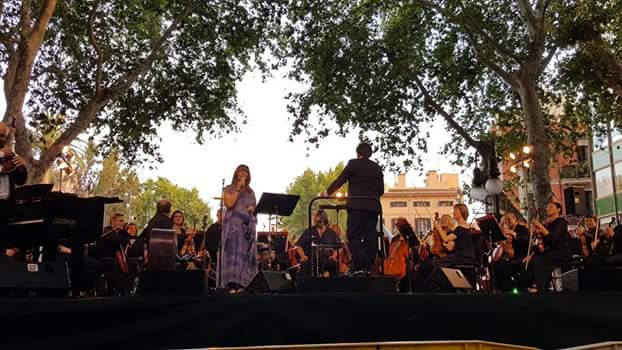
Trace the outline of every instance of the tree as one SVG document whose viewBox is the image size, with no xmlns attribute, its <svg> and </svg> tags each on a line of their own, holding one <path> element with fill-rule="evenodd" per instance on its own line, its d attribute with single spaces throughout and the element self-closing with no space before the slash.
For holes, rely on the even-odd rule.
<svg viewBox="0 0 622 350">
<path fill-rule="evenodd" d="M 538 209 L 542 210 L 551 196 L 549 173 L 551 134 L 546 132 L 560 123 L 559 117 L 547 113 L 543 106 L 555 106 L 560 100 L 550 92 L 552 73 L 547 68 L 559 49 L 561 32 L 558 18 L 566 9 L 566 2 L 511 0 L 494 1 L 420 0 L 406 2 L 367 1 L 295 1 L 291 0 L 285 52 L 295 58 L 290 76 L 309 85 L 308 90 L 290 96 L 295 117 L 293 135 L 308 131 L 312 143 L 318 139 L 308 130 L 314 130 L 321 137 L 330 133 L 325 123 L 328 118 L 336 120 L 342 134 L 354 126 L 372 134 L 373 141 L 388 155 L 390 166 L 400 155 L 417 158 L 417 150 L 426 151 L 428 134 L 424 133 L 424 125 L 435 124 L 437 115 L 445 121 L 451 134 L 446 151 L 453 151 L 461 165 L 468 162 L 465 145 L 474 148 L 487 160 L 493 152 L 493 139 L 499 135 L 487 133 L 493 123 L 509 126 L 511 134 L 524 135 L 525 141 L 535 146 L 533 152 L 532 181 Z M 315 110 L 319 116 L 319 123 L 309 118 Z"/>
<path fill-rule="evenodd" d="M 132 206 L 132 210 L 135 220 L 139 227 L 145 226 L 149 219 L 155 214 L 156 204 L 160 199 L 170 199 L 173 205 L 173 210 L 179 209 L 184 213 L 186 224 L 190 227 L 196 224 L 200 229 L 204 215 L 208 215 L 208 223 L 211 223 L 210 208 L 200 197 L 197 189 L 193 188 L 189 190 L 176 185 L 164 178 L 161 177 L 156 180 L 148 179 L 142 186 L 142 190 L 138 196 L 133 200 Z"/>
<path fill-rule="evenodd" d="M 344 163 L 340 163 L 333 169 L 329 169 L 324 172 L 315 172 L 311 169 L 307 169 L 288 186 L 286 193 L 291 194 L 300 195 L 300 199 L 294 211 L 289 217 L 285 217 L 281 220 L 284 227 L 290 233 L 290 237 L 299 237 L 308 226 L 308 210 L 311 200 L 320 193 L 325 191 L 328 187 L 338 176 L 344 170 Z M 340 212 L 338 221 L 336 211 L 327 210 L 331 223 L 339 222 L 345 233 L 347 216 L 344 210 Z M 347 194 L 347 184 L 339 191 Z M 326 201 L 317 201 L 316 204 L 330 203 Z"/>
<path fill-rule="evenodd" d="M 15 148 L 30 167 L 31 182 L 39 182 L 63 148 L 87 130 L 106 134 L 104 148 L 115 145 L 129 161 L 140 160 L 142 155 L 157 155 L 156 128 L 168 120 L 175 130 L 194 129 L 197 133 L 197 140 L 202 141 L 205 134 L 233 131 L 241 115 L 235 96 L 235 84 L 254 61 L 265 68 L 260 56 L 269 43 L 269 32 L 278 23 L 277 2 L 218 0 L 208 3 L 197 0 L 125 0 L 103 1 L 10 0 L 2 1 L 0 9 L 0 63 L 7 106 L 3 121 L 15 124 Z M 30 114 L 40 115 L 44 112 L 62 113 L 61 132 L 49 146 L 39 154 L 34 153 L 27 121 Z"/>
</svg>

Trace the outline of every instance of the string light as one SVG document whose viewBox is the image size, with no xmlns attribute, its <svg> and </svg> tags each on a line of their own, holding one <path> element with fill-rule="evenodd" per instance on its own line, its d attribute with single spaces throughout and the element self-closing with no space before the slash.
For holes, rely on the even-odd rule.
<svg viewBox="0 0 622 350">
<path fill-rule="evenodd" d="M 532 149 L 531 150 L 531 146 L 525 145 L 522 149 L 523 153 L 528 154 L 530 154 Z"/>
<path fill-rule="evenodd" d="M 510 167 L 510 171 L 513 173 L 517 173 L 517 169 L 515 165 L 513 165 Z"/>
<path fill-rule="evenodd" d="M 514 152 L 510 152 L 510 153 L 509 155 L 512 160 L 516 160 L 516 154 Z"/>
</svg>

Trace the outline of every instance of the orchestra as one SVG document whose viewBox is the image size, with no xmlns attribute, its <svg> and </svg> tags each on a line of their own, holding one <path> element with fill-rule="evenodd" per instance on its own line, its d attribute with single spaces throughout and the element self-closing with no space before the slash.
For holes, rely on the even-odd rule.
<svg viewBox="0 0 622 350">
<path fill-rule="evenodd" d="M 216 222 L 208 226 L 206 214 L 202 228 L 187 225 L 181 203 L 173 203 L 166 198 L 156 202 L 156 213 L 142 230 L 134 223 L 126 223 L 124 214 L 115 212 L 108 219 L 109 223 L 94 242 L 89 244 L 82 260 L 82 289 L 93 289 L 97 279 L 105 279 L 107 287 L 103 295 L 134 294 L 137 281 L 149 258 L 149 237 L 153 229 L 171 230 L 175 233 L 177 268 L 181 270 L 206 270 L 212 288 L 232 293 L 243 293 L 260 269 L 277 270 L 297 276 L 330 277 L 355 277 L 381 274 L 395 278 L 401 291 L 414 289 L 420 291 L 436 267 L 487 269 L 493 283 L 490 291 L 505 292 L 524 290 L 535 293 L 551 290 L 555 269 L 570 266 L 581 266 L 587 268 L 622 267 L 622 225 L 615 225 L 615 219 L 602 227 L 598 219 L 591 215 L 579 218 L 573 226 L 563 217 L 561 204 L 551 200 L 546 207 L 546 219 L 536 218 L 528 223 L 520 221 L 514 213 L 505 213 L 498 224 L 502 237 L 502 241 L 492 242 L 492 238 L 482 234 L 476 224 L 468 222 L 469 208 L 461 203 L 454 205 L 452 215 L 434 215 L 431 232 L 415 234 L 407 218 L 398 218 L 395 235 L 386 241 L 386 250 L 378 246 L 377 228 L 381 211 L 378 200 L 384 191 L 382 173 L 377 164 L 369 160 L 371 146 L 362 143 L 357 149 L 357 158 L 351 161 L 323 195 L 335 193 L 346 182 L 350 187 L 347 202 L 348 217 L 346 235 L 337 223 L 331 223 L 325 209 L 313 210 L 311 224 L 304 232 L 256 232 L 256 195 L 250 186 L 251 174 L 248 165 L 239 165 L 235 170 L 231 183 L 223 188 L 222 204 L 216 215 Z M 23 160 L 5 144 L 11 128 L 0 122 L 0 228 L 6 228 L 13 189 L 26 183 L 27 171 Z M 11 259 L 36 260 L 35 248 L 0 245 L 0 262 Z M 72 250 L 67 243 L 59 242 L 54 256 L 68 264 L 72 263 Z"/>
</svg>

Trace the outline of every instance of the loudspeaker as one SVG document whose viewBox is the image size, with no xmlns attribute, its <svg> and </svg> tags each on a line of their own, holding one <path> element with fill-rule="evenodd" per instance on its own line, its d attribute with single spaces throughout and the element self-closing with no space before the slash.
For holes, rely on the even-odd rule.
<svg viewBox="0 0 622 350">
<path fill-rule="evenodd" d="M 587 268 L 578 270 L 578 286 L 581 291 L 622 291 L 622 267 L 604 267 L 602 268 Z"/>
<path fill-rule="evenodd" d="M 450 268 L 440 267 L 435 269 L 424 283 L 424 291 L 434 292 L 453 293 L 460 291 L 464 291 L 473 289 L 471 284 L 464 275 L 461 270 Z"/>
<path fill-rule="evenodd" d="M 586 215 L 586 206 L 584 188 L 578 187 L 573 187 L 571 186 L 564 189 L 564 204 L 565 202 L 566 215 L 582 216 Z"/>
<path fill-rule="evenodd" d="M 5 295 L 28 296 L 33 295 L 55 296 L 59 297 L 68 295 L 68 292 L 71 287 L 68 268 L 66 263 L 62 262 L 29 263 L 18 261 L 14 262 L 4 262 L 0 263 L 0 294 Z"/>
<path fill-rule="evenodd" d="M 144 271 L 140 273 L 140 280 L 137 293 L 140 295 L 160 295 L 183 296 L 200 296 L 205 294 L 207 285 L 207 276 L 205 271 L 201 270 L 182 270 L 178 271 Z"/>
<path fill-rule="evenodd" d="M 290 274 L 286 272 L 268 271 L 260 271 L 253 279 L 247 287 L 248 292 L 260 293 L 281 292 L 283 293 L 296 291 Z"/>
<path fill-rule="evenodd" d="M 172 271 L 176 270 L 177 262 L 177 238 L 175 230 L 163 229 L 152 229 L 149 235 L 147 270 L 152 271 Z"/>
<path fill-rule="evenodd" d="M 370 276 L 368 277 L 300 277 L 296 279 L 296 286 L 297 292 L 306 293 L 321 293 L 326 292 L 331 293 L 336 292 L 359 293 L 393 293 L 397 291 L 397 279 L 390 276 Z"/>
</svg>

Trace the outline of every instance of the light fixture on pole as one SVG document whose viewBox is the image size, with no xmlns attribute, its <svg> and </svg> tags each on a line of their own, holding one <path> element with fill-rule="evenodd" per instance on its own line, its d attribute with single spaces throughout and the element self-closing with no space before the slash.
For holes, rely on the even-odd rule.
<svg viewBox="0 0 622 350">
<path fill-rule="evenodd" d="M 503 181 L 499 177 L 500 173 L 498 168 L 498 164 L 495 155 L 491 155 L 489 162 L 489 175 L 485 185 L 486 190 L 489 194 L 493 195 L 497 195 L 503 192 Z"/>
<path fill-rule="evenodd" d="M 481 171 L 478 167 L 475 167 L 473 173 L 472 187 L 469 193 L 470 198 L 480 201 L 485 202 L 487 197 L 488 197 L 488 193 L 484 187 L 483 175 Z"/>
</svg>

